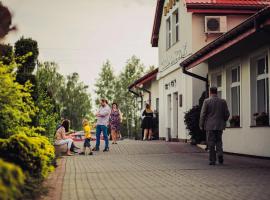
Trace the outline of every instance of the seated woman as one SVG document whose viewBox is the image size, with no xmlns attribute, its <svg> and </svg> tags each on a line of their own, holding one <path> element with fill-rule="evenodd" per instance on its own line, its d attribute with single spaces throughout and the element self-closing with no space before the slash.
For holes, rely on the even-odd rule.
<svg viewBox="0 0 270 200">
<path fill-rule="evenodd" d="M 74 145 L 71 136 L 66 135 L 66 133 L 70 132 L 69 131 L 69 122 L 68 120 L 64 120 L 59 128 L 57 129 L 55 137 L 55 145 L 60 145 L 67 144 L 68 149 L 67 151 L 67 155 L 69 156 L 74 155 L 71 152 Z"/>
</svg>

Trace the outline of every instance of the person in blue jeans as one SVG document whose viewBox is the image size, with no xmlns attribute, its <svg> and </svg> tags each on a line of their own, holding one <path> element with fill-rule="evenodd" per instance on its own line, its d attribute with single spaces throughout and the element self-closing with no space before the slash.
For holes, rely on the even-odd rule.
<svg viewBox="0 0 270 200">
<path fill-rule="evenodd" d="M 97 113 L 96 114 L 97 121 L 96 126 L 96 145 L 93 149 L 93 151 L 99 151 L 100 143 L 100 137 L 102 131 L 103 135 L 105 143 L 105 147 L 103 151 L 104 152 L 109 151 L 109 147 L 108 132 L 108 127 L 110 114 L 111 110 L 107 103 L 107 100 L 103 99 L 101 99 L 100 104 L 101 105 Z"/>
</svg>

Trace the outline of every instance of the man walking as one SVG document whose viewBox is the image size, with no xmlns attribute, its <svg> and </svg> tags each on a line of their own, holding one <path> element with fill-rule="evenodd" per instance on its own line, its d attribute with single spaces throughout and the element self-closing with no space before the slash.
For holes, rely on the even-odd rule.
<svg viewBox="0 0 270 200">
<path fill-rule="evenodd" d="M 105 143 L 105 147 L 103 151 L 104 152 L 109 151 L 109 147 L 108 132 L 108 128 L 109 118 L 111 110 L 107 103 L 108 102 L 104 99 L 101 99 L 100 103 L 101 105 L 97 113 L 96 114 L 97 119 L 96 134 L 96 145 L 93 149 L 93 151 L 99 151 L 100 141 L 100 137 L 102 131 L 103 135 Z"/>
<path fill-rule="evenodd" d="M 217 96 L 217 88 L 215 87 L 211 87 L 210 90 L 210 97 L 204 101 L 201 112 L 200 117 L 200 127 L 201 129 L 206 131 L 207 136 L 207 140 L 209 151 L 209 158 L 210 162 L 209 165 L 215 165 L 216 163 L 216 152 L 218 156 L 218 162 L 223 165 L 223 154 L 222 133 L 226 126 L 226 122 L 228 119 L 230 115 L 227 104 L 225 100 L 221 99 Z"/>
</svg>

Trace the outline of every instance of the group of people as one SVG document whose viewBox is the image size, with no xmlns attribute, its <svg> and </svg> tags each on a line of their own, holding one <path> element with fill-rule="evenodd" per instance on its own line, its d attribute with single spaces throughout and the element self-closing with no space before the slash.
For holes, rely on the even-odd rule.
<svg viewBox="0 0 270 200">
<path fill-rule="evenodd" d="M 207 142 L 209 150 L 209 165 L 215 165 L 218 157 L 218 163 L 223 164 L 224 161 L 223 156 L 223 152 L 222 135 L 223 131 L 226 127 L 226 123 L 230 115 L 226 101 L 222 99 L 217 96 L 217 87 L 210 87 L 210 97 L 204 101 L 201 112 L 200 116 L 200 120 L 199 124 L 201 129 L 206 131 L 207 137 Z M 85 134 L 84 146 L 81 154 L 85 154 L 86 147 L 90 149 L 90 155 L 93 155 L 92 151 L 100 151 L 100 137 L 102 132 L 104 138 L 105 144 L 104 152 L 109 151 L 109 146 L 108 129 L 110 128 L 112 136 L 112 144 L 117 144 L 117 138 L 120 130 L 120 126 L 122 119 L 122 115 L 116 103 L 112 103 L 112 108 L 109 107 L 107 100 L 101 99 L 100 103 L 100 107 L 98 111 L 95 116 L 97 120 L 96 125 L 96 145 L 92 150 L 90 145 L 91 137 L 91 127 L 88 120 L 84 119 L 82 122 Z M 69 129 L 69 120 L 64 120 L 61 125 L 57 129 L 55 139 L 55 145 L 67 144 L 68 148 L 67 155 L 73 155 L 71 152 L 79 148 L 75 146 L 71 136 L 68 135 Z M 150 140 L 152 136 L 153 124 L 153 112 L 149 104 L 147 104 L 145 109 L 142 114 L 143 122 L 142 120 L 143 136 L 143 140 Z"/>
<path fill-rule="evenodd" d="M 78 154 L 84 155 L 86 152 L 86 148 L 89 148 L 89 155 L 93 155 L 93 151 L 100 151 L 100 138 L 102 132 L 105 143 L 105 147 L 103 153 L 109 151 L 109 143 L 108 132 L 110 127 L 112 138 L 112 144 L 117 144 L 117 139 L 120 132 L 120 125 L 122 121 L 122 115 L 116 103 L 112 103 L 112 108 L 108 105 L 108 101 L 105 99 L 101 99 L 100 103 L 100 107 L 96 114 L 96 124 L 91 126 L 87 119 L 82 120 L 82 124 L 85 136 L 84 141 L 83 150 Z M 63 120 L 62 124 L 58 127 L 55 136 L 55 144 L 58 145 L 67 144 L 67 155 L 73 155 L 72 152 L 76 152 L 79 148 L 75 146 L 72 138 L 69 134 L 69 120 Z M 96 126 L 96 143 L 95 147 L 91 150 L 91 145 L 90 143 L 92 135 L 91 134 L 91 129 Z"/>
</svg>

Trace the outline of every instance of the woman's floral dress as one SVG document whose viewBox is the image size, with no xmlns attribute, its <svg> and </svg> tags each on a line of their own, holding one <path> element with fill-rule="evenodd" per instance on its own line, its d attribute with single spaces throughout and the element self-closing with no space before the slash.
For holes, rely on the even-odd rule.
<svg viewBox="0 0 270 200">
<path fill-rule="evenodd" d="M 120 114 L 119 110 L 112 110 L 110 116 L 110 126 L 111 130 L 120 131 L 120 120 L 121 122 Z"/>
</svg>

